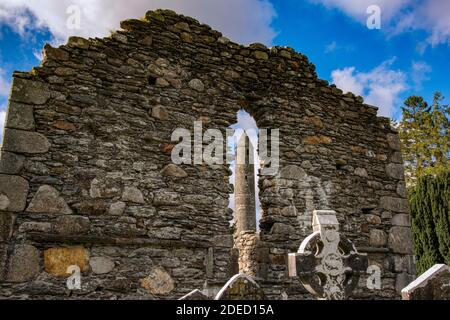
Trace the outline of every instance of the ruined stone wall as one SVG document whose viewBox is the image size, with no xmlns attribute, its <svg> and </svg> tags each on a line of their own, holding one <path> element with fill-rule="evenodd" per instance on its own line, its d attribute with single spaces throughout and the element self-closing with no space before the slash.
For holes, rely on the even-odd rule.
<svg viewBox="0 0 450 320">
<path fill-rule="evenodd" d="M 259 128 L 280 128 L 281 170 L 276 176 L 260 178 L 260 195 L 263 212 L 261 222 L 258 281 L 270 299 L 310 297 L 297 281 L 287 277 L 286 254 L 296 251 L 302 240 L 311 233 L 311 216 L 314 209 L 335 209 L 345 235 L 362 251 L 369 254 L 369 262 L 382 267 L 382 290 L 366 290 L 363 278 L 356 296 L 364 298 L 398 298 L 396 288 L 403 286 L 415 272 L 413 266 L 408 212 L 398 136 L 390 127 L 388 119 L 378 118 L 376 108 L 364 104 L 361 98 L 346 94 L 318 78 L 306 57 L 288 48 L 274 47 L 270 49 L 258 44 L 245 47 L 231 42 L 219 33 L 193 19 L 162 10 L 147 13 L 145 19 L 123 21 L 121 29 L 108 38 L 87 40 L 75 37 L 59 48 L 45 47 L 43 64 L 28 73 L 15 73 L 14 77 L 0 162 L 0 298 L 141 298 L 168 299 L 179 298 L 193 289 L 225 283 L 230 275 L 233 237 L 229 222 L 233 218 L 228 203 L 230 170 L 227 165 L 173 165 L 170 154 L 175 142 L 171 142 L 171 132 L 180 127 L 192 130 L 194 120 L 202 121 L 204 127 L 224 130 L 236 121 L 236 113 L 241 107 L 253 115 Z M 67 266 L 76 264 L 81 268 L 83 290 L 69 292 L 66 286 Z"/>
</svg>

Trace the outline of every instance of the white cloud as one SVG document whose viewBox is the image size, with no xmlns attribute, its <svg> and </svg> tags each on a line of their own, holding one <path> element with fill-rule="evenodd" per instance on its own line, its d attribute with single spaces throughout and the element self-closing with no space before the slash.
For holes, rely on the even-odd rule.
<svg viewBox="0 0 450 320">
<path fill-rule="evenodd" d="M 332 42 L 327 45 L 326 44 L 325 50 L 324 52 L 328 54 L 333 52 L 340 51 L 350 52 L 355 50 L 355 48 L 353 46 L 349 45 L 343 45 L 339 44 L 335 41 L 332 41 Z"/>
<path fill-rule="evenodd" d="M 367 72 L 358 72 L 355 67 L 350 67 L 342 69 L 334 70 L 331 75 L 334 84 L 346 92 L 352 92 L 357 95 L 365 96 L 365 102 L 372 105 L 379 107 L 379 115 L 383 116 L 392 117 L 395 106 L 398 102 L 399 96 L 402 92 L 408 88 L 406 75 L 402 71 L 389 69 L 395 61 L 395 58 L 384 62 L 372 70 Z"/>
<path fill-rule="evenodd" d="M 43 59 L 43 54 L 42 50 L 33 49 L 33 51 L 32 49 L 33 55 L 38 61 L 42 61 Z"/>
<path fill-rule="evenodd" d="M 414 0 L 309 0 L 314 3 L 319 3 L 330 9 L 337 9 L 341 11 L 365 25 L 368 17 L 367 8 L 371 5 L 377 5 L 381 8 L 382 29 L 391 35 L 413 30 L 423 30 L 427 31 L 429 35 L 426 41 L 429 45 L 435 46 L 439 44 L 446 44 L 450 45 L 450 1 L 422 0 L 418 1 Z M 423 43 L 419 50 L 423 51 Z"/>
<path fill-rule="evenodd" d="M 8 7 L 0 3 L 0 21 L 12 27 L 14 31 L 20 34 L 24 34 L 28 26 L 31 24 L 31 20 L 29 16 L 25 14 L 21 8 L 13 7 Z M 9 0 L 4 0 L 7 2 Z"/>
<path fill-rule="evenodd" d="M 367 8 L 372 5 L 376 5 L 380 7 L 382 15 L 382 17 L 388 20 L 392 19 L 398 12 L 407 4 L 412 0 L 309 0 L 315 3 L 319 3 L 330 9 L 338 9 L 350 16 L 365 24 L 368 17 Z"/>
<path fill-rule="evenodd" d="M 276 15 L 274 8 L 268 0 L 180 0 L 57 0 L 41 0 L 37 1 L 21 0 L 2 0 L 0 7 L 0 21 L 9 25 L 21 34 L 25 34 L 27 29 L 47 27 L 58 42 L 64 42 L 68 36 L 75 35 L 87 37 L 101 37 L 107 35 L 109 31 L 119 29 L 119 21 L 131 18 L 141 18 L 148 10 L 160 8 L 167 8 L 195 18 L 202 22 L 210 25 L 235 41 L 243 43 L 260 42 L 270 45 L 276 33 L 270 24 Z M 67 28 L 67 20 L 69 16 L 66 12 L 70 5 L 78 5 L 81 11 L 81 28 L 77 30 L 71 30 Z M 30 12 L 36 18 L 30 20 Z"/>
<path fill-rule="evenodd" d="M 0 67 L 0 96 L 7 96 L 9 93 L 10 84 L 4 70 Z"/>
<path fill-rule="evenodd" d="M 338 42 L 334 41 L 330 43 L 326 46 L 325 51 L 325 53 L 329 53 L 335 51 L 337 48 L 337 43 Z"/>
<path fill-rule="evenodd" d="M 347 68 L 334 70 L 332 73 L 332 80 L 335 85 L 345 91 L 354 93 L 356 95 L 362 95 L 364 90 L 364 84 L 359 80 L 357 75 L 354 74 L 356 67 L 345 67 Z"/>
<path fill-rule="evenodd" d="M 411 78 L 414 84 L 415 89 L 417 90 L 421 90 L 422 88 L 422 83 L 427 80 L 429 80 L 428 74 L 432 71 L 432 67 L 425 62 L 421 61 L 415 61 L 412 63 L 412 67 Z"/>
<path fill-rule="evenodd" d="M 406 15 L 402 20 L 397 27 L 397 31 L 400 32 L 410 30 L 414 30 L 423 29 L 429 31 L 429 36 L 427 41 L 430 45 L 435 46 L 441 44 L 446 44 L 450 45 L 450 1 L 445 1 L 425 0 L 418 5 L 414 10 Z"/>
<path fill-rule="evenodd" d="M 2 145 L 3 141 L 4 128 L 6 116 L 6 111 L 3 111 L 3 109 L 0 109 L 0 146 Z"/>
</svg>

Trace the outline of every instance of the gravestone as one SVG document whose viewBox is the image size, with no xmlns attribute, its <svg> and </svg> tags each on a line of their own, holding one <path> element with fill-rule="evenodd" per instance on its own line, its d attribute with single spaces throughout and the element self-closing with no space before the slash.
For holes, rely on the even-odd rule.
<svg viewBox="0 0 450 320">
<path fill-rule="evenodd" d="M 402 300 L 450 300 L 450 267 L 444 264 L 436 264 L 402 290 Z"/>
<path fill-rule="evenodd" d="M 196 289 L 195 289 L 178 300 L 186 300 L 190 301 L 201 300 L 210 300 L 210 299 L 207 295 L 203 294 L 200 290 Z"/>
<path fill-rule="evenodd" d="M 253 278 L 247 275 L 243 274 L 237 274 L 231 278 L 219 292 L 214 300 L 265 300 L 265 295 L 263 291 Z"/>
<path fill-rule="evenodd" d="M 334 211 L 328 210 L 317 210 L 313 212 L 313 233 L 303 241 L 297 253 L 289 254 L 288 264 L 289 274 L 290 277 L 299 277 L 300 281 L 309 292 L 319 299 L 334 300 L 341 300 L 347 298 L 357 285 L 360 275 L 367 270 L 368 260 L 366 254 L 359 254 L 351 242 L 339 233 L 339 224 Z"/>
<path fill-rule="evenodd" d="M 262 289 L 252 277 L 244 274 L 236 274 L 222 287 L 213 299 L 200 290 L 196 289 L 179 299 L 180 300 L 265 300 L 266 297 Z"/>
</svg>

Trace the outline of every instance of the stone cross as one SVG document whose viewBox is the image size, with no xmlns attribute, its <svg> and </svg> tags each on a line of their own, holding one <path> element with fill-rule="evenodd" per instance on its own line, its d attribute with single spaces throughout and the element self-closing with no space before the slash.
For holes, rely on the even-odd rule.
<svg viewBox="0 0 450 320">
<path fill-rule="evenodd" d="M 344 236 L 339 233 L 339 225 L 335 211 L 329 210 L 317 210 L 313 212 L 313 233 L 303 241 L 297 253 L 289 254 L 288 264 L 290 277 L 299 277 L 302 284 L 308 291 L 319 299 L 334 300 L 341 300 L 347 298 L 357 285 L 360 275 L 367 271 L 368 260 L 366 254 L 359 254 L 351 242 Z"/>
</svg>

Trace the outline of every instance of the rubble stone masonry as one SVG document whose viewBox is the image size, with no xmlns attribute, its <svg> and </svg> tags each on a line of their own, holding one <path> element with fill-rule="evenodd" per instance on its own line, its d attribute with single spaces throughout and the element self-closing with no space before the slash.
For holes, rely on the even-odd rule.
<svg viewBox="0 0 450 320">
<path fill-rule="evenodd" d="M 276 176 L 262 176 L 259 181 L 262 212 L 257 252 L 253 254 L 259 262 L 257 280 L 269 299 L 311 299 L 298 280 L 287 278 L 287 253 L 296 251 L 303 239 L 311 233 L 311 217 L 314 209 L 332 209 L 336 211 L 342 232 L 382 270 L 381 290 L 367 289 L 364 276 L 355 294 L 358 298 L 400 298 L 399 292 L 414 276 L 409 210 L 406 198 L 399 138 L 386 118 L 377 117 L 377 109 L 363 103 L 362 98 L 347 94 L 317 77 L 314 67 L 305 56 L 287 47 L 268 48 L 260 44 L 244 46 L 231 42 L 220 33 L 193 19 L 165 10 L 149 11 L 143 19 L 122 21 L 120 30 L 103 39 L 70 38 L 68 43 L 58 48 L 45 46 L 43 63 L 30 72 L 14 74 L 0 163 L 0 298 L 59 299 L 177 299 L 197 288 L 223 286 L 233 274 L 232 253 L 233 246 L 232 211 L 227 207 L 233 188 L 229 183 L 231 172 L 228 165 L 174 165 L 171 160 L 171 151 L 177 142 L 171 141 L 171 134 L 177 128 L 193 129 L 194 121 L 202 121 L 204 130 L 209 128 L 225 130 L 236 121 L 236 114 L 242 107 L 254 117 L 259 128 L 280 129 L 280 170 Z M 80 268 L 82 289 L 70 292 L 66 285 L 67 268 L 73 264 Z"/>
</svg>

